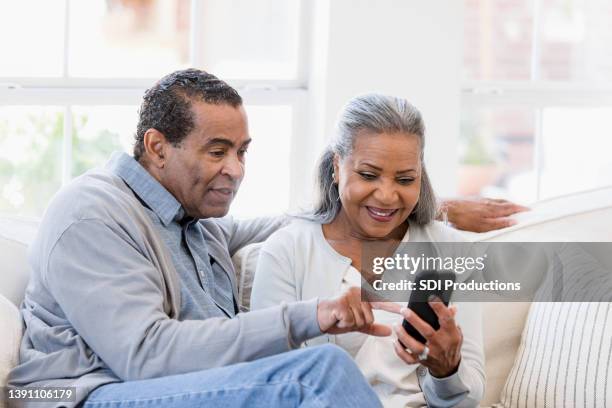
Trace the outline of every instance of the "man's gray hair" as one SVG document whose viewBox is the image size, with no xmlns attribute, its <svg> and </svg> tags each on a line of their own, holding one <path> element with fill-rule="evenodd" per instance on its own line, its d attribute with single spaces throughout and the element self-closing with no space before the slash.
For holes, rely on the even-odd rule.
<svg viewBox="0 0 612 408">
<path fill-rule="evenodd" d="M 334 169 L 333 162 L 335 153 L 342 159 L 349 155 L 354 147 L 355 137 L 362 131 L 375 134 L 386 133 L 403 133 L 410 137 L 416 136 L 419 142 L 421 165 L 421 184 L 419 200 L 408 219 L 419 225 L 427 224 L 435 218 L 436 210 L 436 200 L 423 160 L 425 126 L 419 111 L 404 99 L 396 97 L 377 94 L 366 94 L 352 99 L 344 106 L 337 120 L 334 137 L 319 160 L 317 174 L 317 198 L 311 218 L 324 224 L 331 222 L 339 213 L 341 206 L 338 188 L 333 176 Z"/>
</svg>

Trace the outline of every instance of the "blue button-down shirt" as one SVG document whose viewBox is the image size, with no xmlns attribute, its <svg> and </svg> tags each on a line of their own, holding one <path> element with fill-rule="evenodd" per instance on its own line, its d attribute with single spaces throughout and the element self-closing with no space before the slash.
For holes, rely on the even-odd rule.
<svg viewBox="0 0 612 408">
<path fill-rule="evenodd" d="M 209 254 L 202 230 L 203 226 L 195 219 L 186 215 L 182 206 L 171 193 L 167 190 L 145 169 L 131 156 L 123 153 L 113 164 L 111 170 L 125 181 L 144 206 L 153 223 L 158 229 L 161 237 L 172 255 L 173 261 L 181 282 L 181 304 L 179 320 L 190 320 L 203 319 L 215 316 L 233 317 L 237 312 L 234 300 L 231 281 L 228 275 Z"/>
</svg>

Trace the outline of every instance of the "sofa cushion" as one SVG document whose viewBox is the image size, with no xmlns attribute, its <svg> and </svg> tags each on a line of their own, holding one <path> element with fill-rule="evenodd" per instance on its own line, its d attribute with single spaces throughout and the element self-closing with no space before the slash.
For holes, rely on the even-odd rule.
<svg viewBox="0 0 612 408">
<path fill-rule="evenodd" d="M 0 286 L 0 294 L 18 306 L 23 298 L 29 275 L 29 268 L 27 260 L 27 248 L 34 238 L 38 224 L 35 220 L 20 218 L 16 218 L 0 217 L 0 258 L 2 262 L 3 271 L 2 282 Z"/>
<path fill-rule="evenodd" d="M 258 261 L 259 251 L 263 244 L 264 243 L 255 243 L 240 249 L 232 258 L 235 269 L 238 286 L 238 303 L 241 311 L 248 311 L 250 308 L 250 299 L 257 262 Z"/>
<path fill-rule="evenodd" d="M 567 242 L 612 241 L 612 231 L 609 227 L 612 217 L 612 186 L 567 195 L 541 201 L 530 206 L 531 211 L 519 213 L 511 217 L 519 223 L 511 227 L 486 233 L 476 233 L 464 232 L 464 236 L 470 241 L 533 242 Z"/>
<path fill-rule="evenodd" d="M 612 187 L 606 187 L 569 195 L 539 202 L 531 206 L 531 211 L 517 214 L 513 218 L 517 220 L 518 224 L 509 228 L 480 234 L 472 233 L 464 233 L 467 238 L 472 241 L 505 242 L 587 242 L 612 241 L 612 202 Z M 483 331 L 485 352 L 487 384 L 482 402 L 484 407 L 499 401 L 501 393 L 507 378 L 514 364 L 519 347 L 527 313 L 533 314 L 529 303 L 507 302 L 493 302 L 483 304 Z M 612 265 L 612 251 L 607 253 L 590 254 L 602 260 L 602 264 Z"/>
<path fill-rule="evenodd" d="M 0 294 L 0 388 L 6 385 L 7 376 L 9 372 L 18 362 L 19 348 L 22 332 L 22 324 L 21 317 L 18 310 L 14 304 Z"/>
</svg>

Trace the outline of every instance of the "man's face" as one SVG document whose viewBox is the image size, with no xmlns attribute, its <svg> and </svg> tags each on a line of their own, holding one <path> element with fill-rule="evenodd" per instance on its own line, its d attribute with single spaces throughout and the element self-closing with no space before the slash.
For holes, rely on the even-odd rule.
<svg viewBox="0 0 612 408">
<path fill-rule="evenodd" d="M 191 108 L 194 114 L 194 128 L 177 147 L 167 144 L 165 150 L 164 168 L 160 170 L 160 182 L 182 205 L 188 215 L 197 218 L 220 217 L 225 216 L 244 176 L 245 154 L 250 141 L 246 112 L 242 106 L 236 107 L 226 104 L 215 105 L 202 102 L 191 102 Z"/>
</svg>

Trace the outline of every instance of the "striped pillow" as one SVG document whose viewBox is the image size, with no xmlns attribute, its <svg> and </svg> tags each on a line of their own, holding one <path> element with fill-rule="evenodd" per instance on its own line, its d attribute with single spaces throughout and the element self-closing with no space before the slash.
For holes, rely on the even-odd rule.
<svg viewBox="0 0 612 408">
<path fill-rule="evenodd" d="M 561 254 L 562 273 L 555 276 L 562 279 L 564 285 L 559 285 L 559 278 L 553 283 L 544 282 L 543 286 L 548 290 L 561 287 L 562 299 L 575 301 L 553 302 L 537 302 L 532 303 L 514 364 L 501 395 L 501 407 L 603 407 L 612 406 L 612 381 L 608 381 L 612 373 L 612 303 L 579 301 L 589 299 L 586 293 L 580 293 L 580 298 L 575 298 L 578 292 L 570 288 L 585 287 L 584 282 L 592 281 L 586 287 L 608 290 L 607 282 L 612 272 L 604 268 L 574 244 Z M 602 272 L 608 279 L 602 281 Z M 605 283 L 598 286 L 592 282 Z"/>
</svg>

